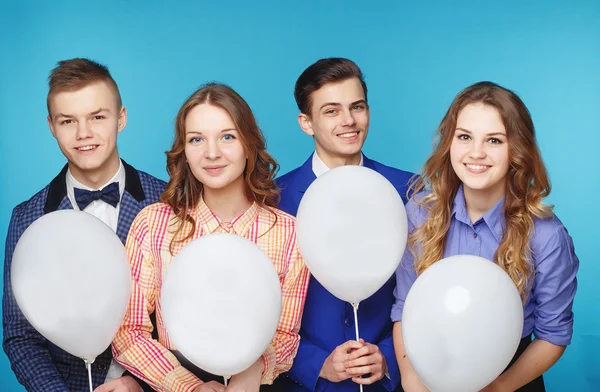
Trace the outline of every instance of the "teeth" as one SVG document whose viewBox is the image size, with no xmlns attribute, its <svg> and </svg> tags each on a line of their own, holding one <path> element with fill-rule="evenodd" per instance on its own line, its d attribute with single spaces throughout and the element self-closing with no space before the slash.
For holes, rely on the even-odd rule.
<svg viewBox="0 0 600 392">
<path fill-rule="evenodd" d="M 466 166 L 471 169 L 478 170 L 483 170 L 487 168 L 489 166 L 481 165 L 477 165 L 467 164 Z"/>
<path fill-rule="evenodd" d="M 358 131 L 353 131 L 355 132 L 349 132 L 338 135 L 338 136 L 346 138 L 352 137 L 358 134 Z"/>
<path fill-rule="evenodd" d="M 86 151 L 91 150 L 95 148 L 95 146 L 91 145 L 90 146 L 86 146 L 78 148 L 78 150 L 82 151 Z"/>
</svg>

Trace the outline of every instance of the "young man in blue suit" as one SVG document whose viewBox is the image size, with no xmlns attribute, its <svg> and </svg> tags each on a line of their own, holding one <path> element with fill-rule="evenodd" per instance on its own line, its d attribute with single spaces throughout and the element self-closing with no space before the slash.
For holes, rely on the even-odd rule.
<svg viewBox="0 0 600 392">
<path fill-rule="evenodd" d="M 396 283 L 393 277 L 375 294 L 362 302 L 358 310 L 361 337 L 365 340 L 355 341 L 354 317 L 351 305 L 333 296 L 315 279 L 311 276 L 300 332 L 300 345 L 292 367 L 286 375 L 286 391 L 295 392 L 305 391 L 354 392 L 359 391 L 359 384 L 364 384 L 364 392 L 400 391 L 400 376 L 392 341 L 392 325 L 390 313 L 394 299 L 393 291 Z M 298 122 L 303 131 L 314 138 L 315 151 L 304 164 L 279 178 L 277 182 L 282 190 L 279 208 L 295 216 L 301 199 L 311 183 L 320 175 L 332 168 L 344 165 L 362 165 L 378 172 L 387 178 L 395 187 L 405 202 L 411 173 L 392 168 L 363 156 L 361 150 L 368 133 L 370 119 L 367 98 L 367 88 L 360 69 L 353 61 L 341 58 L 326 58 L 318 61 L 303 72 L 295 84 L 295 96 L 300 112 Z"/>
<path fill-rule="evenodd" d="M 164 182 L 134 168 L 119 158 L 116 142 L 117 136 L 126 126 L 127 114 L 117 86 L 106 67 L 86 59 L 73 59 L 60 62 L 50 75 L 47 102 L 49 127 L 68 163 L 50 183 L 30 199 L 14 208 L 9 226 L 5 250 L 3 308 L 3 346 L 18 380 L 29 391 L 59 392 L 70 391 L 89 391 L 88 375 L 83 360 L 73 356 L 49 342 L 28 323 L 16 303 L 11 287 L 11 265 L 14 249 L 20 237 L 30 224 L 45 214 L 62 209 L 82 210 L 99 218 L 112 228 L 124 244 L 133 219 L 142 208 L 159 200 L 165 186 Z M 98 391 L 137 392 L 148 386 L 124 374 L 124 369 L 114 361 L 109 347 L 92 364 L 93 387 Z"/>
</svg>

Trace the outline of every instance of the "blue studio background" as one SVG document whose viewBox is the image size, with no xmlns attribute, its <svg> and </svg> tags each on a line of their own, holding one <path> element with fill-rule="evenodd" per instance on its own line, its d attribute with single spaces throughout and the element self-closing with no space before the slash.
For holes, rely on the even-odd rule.
<svg viewBox="0 0 600 392">
<path fill-rule="evenodd" d="M 307 66 L 321 57 L 342 56 L 355 60 L 367 76 L 372 122 L 364 152 L 370 157 L 399 168 L 417 172 L 431 151 L 433 132 L 456 94 L 469 84 L 489 79 L 516 91 L 528 105 L 536 125 L 538 140 L 554 186 L 548 202 L 556 205 L 556 211 L 572 235 L 581 264 L 575 308 L 576 315 L 574 340 L 561 360 L 545 375 L 548 391 L 591 391 L 600 389 L 600 290 L 597 280 L 600 274 L 597 252 L 600 190 L 600 160 L 597 148 L 600 103 L 600 1 L 505 1 L 492 3 L 468 1 L 414 3 L 407 1 L 241 1 L 237 2 L 109 0 L 98 2 L 61 1 L 43 2 L 1 0 L 0 11 L 0 237 L 5 238 L 12 208 L 33 195 L 56 175 L 65 162 L 46 124 L 47 76 L 58 60 L 86 56 L 108 65 L 119 86 L 129 114 L 128 126 L 119 136 L 120 155 L 136 167 L 166 180 L 164 151 L 171 146 L 175 114 L 188 95 L 206 81 L 217 80 L 231 85 L 249 102 L 267 138 L 270 152 L 278 159 L 283 173 L 301 164 L 312 151 L 312 141 L 297 126 L 293 88 L 297 77 Z M 0 391 L 22 391 L 3 351 L 0 355 Z"/>
</svg>

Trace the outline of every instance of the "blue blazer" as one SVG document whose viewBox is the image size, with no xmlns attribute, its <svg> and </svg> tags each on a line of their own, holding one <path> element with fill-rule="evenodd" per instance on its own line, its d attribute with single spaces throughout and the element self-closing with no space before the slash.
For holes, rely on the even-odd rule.
<svg viewBox="0 0 600 392">
<path fill-rule="evenodd" d="M 333 392 L 359 392 L 359 385 L 349 380 L 338 383 L 333 383 L 318 377 L 325 360 L 337 346 L 347 341 L 356 339 L 353 310 L 350 304 L 339 299 L 331 294 L 315 279 L 311 277 L 301 324 L 299 349 L 290 371 L 283 376 L 286 392 L 326 391 Z M 378 345 L 387 362 L 389 376 L 369 386 L 364 386 L 364 392 L 401 391 L 399 370 L 395 356 L 392 338 L 392 324 L 390 314 L 394 299 L 393 291 L 397 280 L 392 276 L 379 291 L 359 304 L 358 317 L 361 337 L 367 342 Z M 281 200 L 279 208 L 295 216 L 303 194 L 316 177 L 312 169 L 312 155 L 302 166 L 278 178 L 277 183 L 281 190 Z M 365 156 L 363 161 L 365 166 L 378 172 L 388 179 L 395 187 L 405 203 L 409 182 L 414 174 L 386 166 L 370 159 Z"/>
<path fill-rule="evenodd" d="M 11 278 L 11 265 L 13 253 L 20 236 L 36 220 L 45 214 L 53 211 L 73 208 L 67 196 L 66 181 L 67 165 L 53 181 L 29 200 L 22 203 L 14 208 L 8 230 L 5 251 L 4 278 L 4 290 L 2 304 L 3 327 L 4 331 L 3 346 L 18 380 L 28 391 L 51 392 L 78 391 L 89 392 L 88 374 L 82 359 L 73 356 L 51 343 L 35 330 L 24 317 L 16 302 L 12 291 Z M 141 209 L 148 205 L 158 201 L 165 187 L 165 182 L 135 169 L 123 161 L 126 175 L 125 189 L 120 203 L 117 232 L 118 237 L 125 243 L 131 223 Z M 112 353 L 110 347 L 98 357 L 92 365 L 92 376 L 94 389 L 104 383 L 112 358 Z"/>
</svg>

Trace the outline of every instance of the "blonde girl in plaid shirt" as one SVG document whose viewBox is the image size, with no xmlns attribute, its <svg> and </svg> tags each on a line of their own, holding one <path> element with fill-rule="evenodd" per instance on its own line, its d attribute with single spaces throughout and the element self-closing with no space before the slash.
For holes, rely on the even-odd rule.
<svg viewBox="0 0 600 392">
<path fill-rule="evenodd" d="M 295 221 L 293 217 L 275 208 L 280 193 L 273 181 L 278 165 L 266 151 L 265 140 L 247 103 L 232 88 L 219 84 L 207 84 L 191 95 L 180 110 L 176 119 L 175 139 L 171 150 L 167 152 L 167 166 L 170 180 L 160 202 L 143 209 L 132 225 L 126 245 L 132 267 L 133 289 L 129 307 L 123 323 L 113 342 L 113 355 L 124 367 L 160 391 L 187 392 L 224 391 L 230 392 L 268 390 L 260 384 L 272 384 L 276 377 L 290 368 L 299 344 L 299 327 L 307 289 L 309 275 L 300 255 L 296 242 Z M 176 359 L 176 349 L 170 342 L 162 320 L 160 300 L 161 280 L 174 257 L 186 244 L 201 236 L 215 232 L 229 232 L 245 237 L 254 242 L 270 257 L 279 276 L 282 287 L 282 314 L 276 334 L 267 350 L 250 368 L 232 377 L 227 387 L 216 381 L 203 382 Z M 149 315 L 155 312 L 158 339 L 152 339 L 153 326 Z"/>
</svg>

